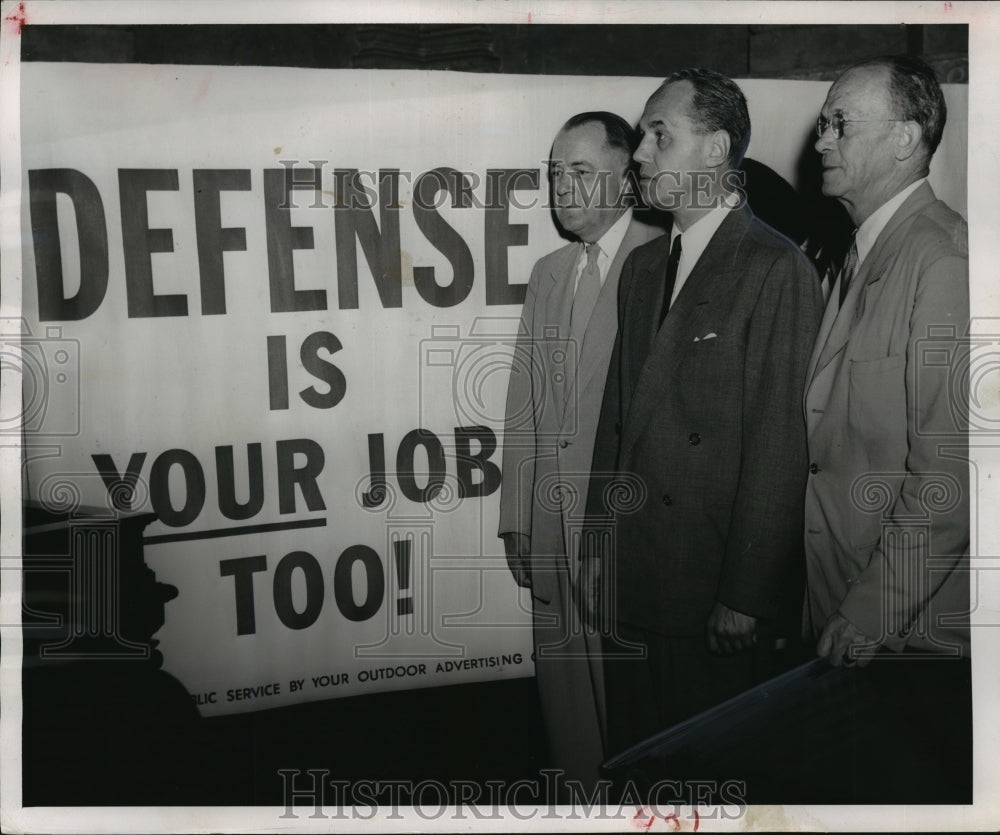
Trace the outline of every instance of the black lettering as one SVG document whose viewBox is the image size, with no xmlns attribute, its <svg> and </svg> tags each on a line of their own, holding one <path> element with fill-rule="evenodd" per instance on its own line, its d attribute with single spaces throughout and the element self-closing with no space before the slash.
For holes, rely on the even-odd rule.
<svg viewBox="0 0 1000 835">
<path fill-rule="evenodd" d="M 415 222 L 423 234 L 450 262 L 453 272 L 452 282 L 446 286 L 439 285 L 435 280 L 435 271 L 433 267 L 413 267 L 414 286 L 424 300 L 437 307 L 450 307 L 458 304 L 467 298 L 472 289 L 474 277 L 474 263 L 469 247 L 453 227 L 446 222 L 436 210 L 435 197 L 442 190 L 447 190 L 452 197 L 452 206 L 465 208 L 471 205 L 468 189 L 460 186 L 465 177 L 453 168 L 438 168 L 423 174 L 416 180 L 413 210 Z"/>
<path fill-rule="evenodd" d="M 182 449 L 171 449 L 159 455 L 152 465 L 150 476 L 150 493 L 152 505 L 160 520 L 170 526 L 179 527 L 187 525 L 195 520 L 203 507 L 206 493 L 204 473 L 196 457 L 191 453 Z M 183 469 L 185 485 L 185 502 L 180 510 L 174 510 L 170 499 L 169 482 L 169 471 L 174 465 L 178 465 Z"/>
<path fill-rule="evenodd" d="M 111 456 L 106 454 L 94 454 L 92 458 L 110 497 L 114 508 L 119 511 L 130 511 L 135 497 L 135 490 L 140 472 L 146 456 L 145 452 L 138 452 L 131 456 L 124 474 L 119 474 Z"/>
<path fill-rule="evenodd" d="M 397 452 L 397 477 L 401 490 L 405 497 L 413 501 L 426 502 L 437 496 L 445 484 L 446 466 L 443 446 L 434 433 L 424 429 L 414 429 L 402 439 Z M 427 482 L 423 488 L 418 486 L 415 479 L 414 466 L 415 451 L 419 447 L 423 447 L 427 455 L 429 472 Z"/>
<path fill-rule="evenodd" d="M 220 576 L 234 576 L 235 599 L 237 622 L 237 635 L 255 634 L 255 611 L 252 574 L 266 570 L 267 566 L 266 556 L 261 555 L 220 561 Z M 228 690 L 227 695 L 229 701 L 233 700 L 231 695 L 234 691 Z"/>
<path fill-rule="evenodd" d="M 280 170 L 270 169 L 264 170 L 265 213 L 271 312 L 285 312 L 315 310 L 326 310 L 326 290 L 296 290 L 294 284 L 294 265 L 293 254 L 295 249 L 312 249 L 314 245 L 313 228 L 306 226 L 292 226 L 288 197 L 293 188 L 320 188 L 320 183 L 312 181 L 305 183 L 294 179 L 294 169 L 287 167 Z"/>
<path fill-rule="evenodd" d="M 269 391 L 269 409 L 274 410 L 285 410 L 289 408 L 289 400 L 287 366 L 286 338 L 282 335 L 267 336 Z"/>
<path fill-rule="evenodd" d="M 170 228 L 150 229 L 146 193 L 151 190 L 164 191 L 175 191 L 179 189 L 178 171 L 174 169 L 119 169 L 119 188 L 128 313 L 130 318 L 186 316 L 188 312 L 186 295 L 180 294 L 156 295 L 153 288 L 152 254 L 173 252 L 173 234 Z"/>
<path fill-rule="evenodd" d="M 454 431 L 458 488 L 461 498 L 471 498 L 487 496 L 496 491 L 500 485 L 501 475 L 499 467 L 490 460 L 497 447 L 496 438 L 492 430 L 485 426 L 456 427 Z M 478 470 L 483 475 L 479 483 L 473 483 L 473 473 Z M 471 443 L 474 439 L 480 446 L 478 453 L 471 453 Z"/>
<path fill-rule="evenodd" d="M 104 209 L 100 194 L 94 182 L 76 169 L 42 169 L 28 171 L 30 213 L 38 294 L 39 320 L 43 322 L 57 320 L 74 321 L 89 317 L 100 305 L 106 292 L 109 272 L 108 240 Z M 67 195 L 73 204 L 79 245 L 80 285 L 76 294 L 68 299 L 64 297 L 64 281 L 57 210 L 57 196 L 61 193 Z"/>
<path fill-rule="evenodd" d="M 510 224 L 508 212 L 510 193 L 519 188 L 539 189 L 539 173 L 537 169 L 489 169 L 487 173 L 487 199 L 485 211 L 485 265 L 486 305 L 523 304 L 527 287 L 527 283 L 509 284 L 508 250 L 509 246 L 522 246 L 528 244 L 528 226 L 524 224 Z M 523 186 L 520 180 L 528 180 Z"/>
<path fill-rule="evenodd" d="M 313 386 L 298 392 L 303 401 L 314 408 L 326 409 L 336 406 L 346 394 L 346 379 L 342 371 L 335 365 L 319 356 L 319 350 L 325 350 L 331 355 L 342 349 L 340 341 L 333 333 L 321 331 L 312 333 L 304 340 L 300 352 L 300 358 L 304 368 L 316 378 L 326 383 L 329 387 L 327 392 L 321 393 Z"/>
<path fill-rule="evenodd" d="M 370 489 L 362 495 L 362 503 L 365 508 L 374 508 L 379 506 L 386 500 L 387 492 L 385 467 L 384 434 L 368 434 L 368 446 L 370 466 Z"/>
<path fill-rule="evenodd" d="M 298 486 L 309 510 L 325 510 L 325 504 L 317 484 L 317 479 L 325 464 L 325 457 L 322 447 L 315 441 L 308 439 L 277 440 L 276 448 L 279 500 L 279 513 L 284 514 L 296 512 L 295 486 Z M 302 467 L 295 467 L 295 454 L 303 454 L 307 458 Z"/>
<path fill-rule="evenodd" d="M 273 585 L 273 594 L 276 613 L 283 624 L 290 629 L 300 630 L 311 626 L 317 619 L 321 611 L 324 597 L 324 586 L 322 573 L 319 563 L 314 556 L 304 551 L 296 551 L 288 554 L 280 560 L 274 572 Z M 300 569 L 305 579 L 306 601 L 302 613 L 296 610 L 292 599 L 291 580 L 292 574 L 296 569 Z"/>
<path fill-rule="evenodd" d="M 338 609 L 347 619 L 355 622 L 367 620 L 377 612 L 382 604 L 385 592 L 385 578 L 381 561 L 377 553 L 368 546 L 354 545 L 345 550 L 338 559 L 335 569 L 334 584 L 334 592 Z M 365 569 L 366 583 L 366 597 L 359 605 L 354 598 L 352 577 L 353 567 L 356 562 L 360 562 Z"/>
<path fill-rule="evenodd" d="M 229 519 L 238 520 L 248 519 L 259 513 L 262 507 L 264 495 L 263 482 L 262 449 L 260 443 L 247 444 L 248 478 L 248 500 L 244 503 L 239 503 L 236 498 L 235 474 L 233 446 L 215 447 L 216 460 L 218 499 L 221 512 Z"/>
<path fill-rule="evenodd" d="M 402 293 L 398 191 L 399 171 L 392 169 L 379 171 L 379 213 L 381 230 L 376 224 L 371 208 L 364 205 L 363 196 L 364 188 L 356 169 L 336 169 L 335 176 L 339 185 L 335 207 L 335 228 L 339 309 L 358 309 L 359 303 L 357 257 L 357 240 L 361 242 L 363 252 L 374 280 L 383 308 L 398 308 L 402 306 Z"/>
<path fill-rule="evenodd" d="M 206 315 L 225 314 L 226 310 L 223 254 L 227 251 L 247 251 L 246 230 L 240 227 L 221 227 L 220 191 L 248 191 L 251 187 L 251 172 L 247 169 L 195 169 L 193 175 L 195 219 L 201 291 L 201 312 Z"/>
</svg>

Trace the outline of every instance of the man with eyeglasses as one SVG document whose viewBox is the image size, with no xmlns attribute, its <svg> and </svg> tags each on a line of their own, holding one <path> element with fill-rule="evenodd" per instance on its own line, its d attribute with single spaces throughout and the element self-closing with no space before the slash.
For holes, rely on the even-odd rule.
<svg viewBox="0 0 1000 835">
<path fill-rule="evenodd" d="M 857 228 L 843 266 L 833 285 L 809 366 L 805 399 L 810 462 L 805 515 L 807 569 L 806 630 L 817 642 L 817 653 L 834 664 L 865 664 L 888 651 L 919 658 L 968 657 L 968 597 L 969 499 L 965 392 L 961 379 L 963 347 L 969 320 L 967 228 L 965 220 L 937 198 L 927 181 L 930 161 L 940 141 L 947 116 L 944 97 L 931 68 L 915 57 L 897 56 L 866 61 L 847 70 L 831 87 L 818 120 L 816 149 L 823 157 L 823 194 L 839 200 Z M 920 680 L 939 685 L 944 679 L 924 663 Z"/>
</svg>

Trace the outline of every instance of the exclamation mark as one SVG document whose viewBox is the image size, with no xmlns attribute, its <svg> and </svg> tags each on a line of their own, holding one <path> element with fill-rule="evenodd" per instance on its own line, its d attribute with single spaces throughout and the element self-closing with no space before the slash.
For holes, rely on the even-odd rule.
<svg viewBox="0 0 1000 835">
<path fill-rule="evenodd" d="M 411 564 L 411 540 L 398 540 L 393 543 L 396 570 L 400 595 L 405 590 L 409 590 L 410 586 Z M 400 596 L 397 600 L 397 615 L 413 615 L 413 596 Z"/>
</svg>

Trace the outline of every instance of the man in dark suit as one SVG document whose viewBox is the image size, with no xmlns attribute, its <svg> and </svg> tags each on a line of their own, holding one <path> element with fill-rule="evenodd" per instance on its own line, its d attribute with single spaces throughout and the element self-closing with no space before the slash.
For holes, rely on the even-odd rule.
<svg viewBox="0 0 1000 835">
<path fill-rule="evenodd" d="M 585 569 L 591 610 L 603 611 L 609 755 L 749 687 L 763 671 L 758 669 L 783 604 L 802 600 L 794 579 L 801 568 L 803 494 L 807 470 L 802 395 L 808 357 L 821 315 L 819 284 L 811 264 L 793 243 L 757 219 L 743 199 L 737 171 L 750 140 L 750 122 L 744 95 L 734 82 L 712 71 L 693 69 L 672 74 L 647 102 L 640 124 L 642 138 L 635 155 L 647 203 L 673 214 L 673 232 L 634 250 L 621 271 L 619 298 L 619 332 L 609 372 L 596 445 L 589 511 L 610 522 L 610 546 L 586 549 Z M 602 469 L 632 483 L 633 495 L 624 503 L 597 473 Z"/>
<path fill-rule="evenodd" d="M 634 130 L 623 118 L 607 112 L 588 112 L 571 117 L 558 133 L 552 146 L 549 170 L 554 211 L 561 228 L 578 239 L 538 259 L 528 285 L 508 391 L 499 530 L 515 581 L 531 590 L 534 621 L 535 666 L 551 763 L 566 776 L 588 786 L 596 781 L 603 756 L 603 687 L 598 633 L 581 622 L 575 599 L 579 572 L 579 544 L 595 437 L 607 370 L 617 328 L 616 307 L 619 273 L 631 249 L 663 232 L 634 219 L 626 199 Z"/>
</svg>

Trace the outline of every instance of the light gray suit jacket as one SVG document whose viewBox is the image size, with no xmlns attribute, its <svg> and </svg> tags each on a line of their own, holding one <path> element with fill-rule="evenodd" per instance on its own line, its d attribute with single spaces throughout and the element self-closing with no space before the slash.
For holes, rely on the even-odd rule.
<svg viewBox="0 0 1000 835">
<path fill-rule="evenodd" d="M 555 572 L 568 566 L 574 573 L 577 565 L 575 543 L 581 529 L 594 445 L 608 367 L 617 329 L 618 278 L 627 255 L 637 246 L 662 234 L 662 230 L 633 220 L 611 264 L 581 346 L 571 345 L 568 338 L 574 287 L 574 270 L 583 245 L 573 242 L 541 258 L 532 271 L 525 298 L 508 391 L 503 451 L 499 534 L 517 532 L 531 536 L 532 595 L 546 602 L 552 598 L 557 580 Z"/>
<path fill-rule="evenodd" d="M 837 610 L 870 638 L 883 638 L 890 649 L 909 647 L 948 653 L 968 644 L 968 630 L 957 624 L 968 607 L 969 574 L 962 570 L 969 545 L 969 500 L 967 438 L 966 334 L 969 322 L 967 224 L 937 198 L 926 183 L 909 196 L 888 223 L 858 271 L 838 312 L 835 285 L 812 355 L 804 401 L 811 469 L 806 495 L 807 629 L 818 636 L 829 616 Z"/>
</svg>

